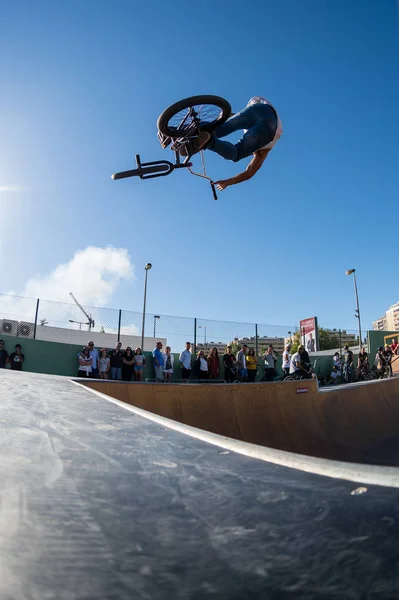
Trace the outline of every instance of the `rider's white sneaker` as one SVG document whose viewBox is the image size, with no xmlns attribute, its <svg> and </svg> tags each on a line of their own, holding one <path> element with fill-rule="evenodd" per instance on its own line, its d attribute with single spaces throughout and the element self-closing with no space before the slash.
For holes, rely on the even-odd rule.
<svg viewBox="0 0 399 600">
<path fill-rule="evenodd" d="M 203 131 L 199 135 L 195 140 L 191 140 L 184 146 L 178 152 L 183 156 L 191 156 L 196 153 L 198 153 L 208 143 L 211 138 L 210 133 Z"/>
</svg>

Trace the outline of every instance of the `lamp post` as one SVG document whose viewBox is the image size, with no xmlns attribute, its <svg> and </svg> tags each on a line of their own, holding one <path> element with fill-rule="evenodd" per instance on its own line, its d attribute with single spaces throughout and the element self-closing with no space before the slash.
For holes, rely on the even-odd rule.
<svg viewBox="0 0 399 600">
<path fill-rule="evenodd" d="M 147 285 L 147 281 L 148 271 L 152 268 L 152 264 L 148 262 L 145 266 L 145 275 L 144 296 L 143 310 L 142 321 L 142 326 L 141 347 L 142 352 L 144 349 L 144 339 L 145 323 L 146 301 Z"/>
<path fill-rule="evenodd" d="M 346 275 L 350 275 L 349 276 L 353 274 L 354 280 L 354 287 L 355 291 L 356 303 L 355 317 L 358 318 L 359 338 L 359 353 L 362 344 L 361 327 L 360 311 L 359 307 L 359 303 L 357 285 L 355 271 L 355 269 L 349 269 L 351 270 L 346 270 Z"/>
<path fill-rule="evenodd" d="M 199 325 L 199 328 L 203 328 L 204 330 L 204 344 L 206 344 L 206 334 L 207 326 L 203 326 Z"/>
<path fill-rule="evenodd" d="M 291 336 L 292 332 L 290 331 L 288 331 L 289 339 L 290 339 L 290 343 L 292 343 L 292 339 Z"/>
<path fill-rule="evenodd" d="M 161 318 L 160 317 L 159 315 L 154 315 L 154 319 L 153 334 L 154 339 L 156 335 L 156 320 Z"/>
</svg>

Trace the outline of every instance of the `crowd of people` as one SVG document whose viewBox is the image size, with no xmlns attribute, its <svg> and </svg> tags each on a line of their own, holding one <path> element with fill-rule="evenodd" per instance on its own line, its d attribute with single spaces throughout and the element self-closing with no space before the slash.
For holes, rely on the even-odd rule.
<svg viewBox="0 0 399 600">
<path fill-rule="evenodd" d="M 133 352 L 132 348 L 128 346 L 123 351 L 121 342 L 117 343 L 115 348 L 110 351 L 104 348 L 99 351 L 95 348 L 94 344 L 91 340 L 82 350 L 78 356 L 78 377 L 89 377 L 103 379 L 107 379 L 129 381 L 142 381 L 143 377 L 143 372 L 146 362 L 145 358 L 140 348 L 138 348 Z"/>
</svg>

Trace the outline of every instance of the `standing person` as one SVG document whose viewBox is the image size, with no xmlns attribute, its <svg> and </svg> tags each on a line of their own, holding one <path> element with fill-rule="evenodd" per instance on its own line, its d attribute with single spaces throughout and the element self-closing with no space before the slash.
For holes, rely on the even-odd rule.
<svg viewBox="0 0 399 600">
<path fill-rule="evenodd" d="M 191 371 L 191 346 L 190 342 L 186 342 L 186 349 L 181 352 L 179 359 L 180 364 L 182 373 L 182 377 L 183 381 L 188 381 L 190 377 Z"/>
<path fill-rule="evenodd" d="M 21 352 L 22 348 L 20 344 L 16 344 L 15 347 L 15 352 L 11 353 L 10 358 L 9 356 L 10 365 L 12 370 L 17 370 L 22 371 L 22 365 L 24 361 L 25 357 L 23 353 Z"/>
<path fill-rule="evenodd" d="M 153 359 L 153 363 L 155 375 L 155 379 L 158 381 L 164 381 L 163 370 L 163 356 L 161 351 L 163 344 L 159 341 L 158 341 L 155 348 L 152 353 Z"/>
<path fill-rule="evenodd" d="M 245 382 L 247 381 L 248 375 L 246 365 L 246 357 L 248 346 L 244 343 L 242 347 L 240 350 L 237 354 L 237 355 L 236 359 L 239 373 L 240 380 L 241 382 Z"/>
<path fill-rule="evenodd" d="M 166 346 L 165 351 L 163 354 L 163 371 L 164 377 L 166 382 L 171 382 L 174 369 L 173 370 L 174 360 L 174 356 L 171 352 L 171 350 L 170 346 Z"/>
<path fill-rule="evenodd" d="M 140 383 L 143 379 L 143 376 L 144 368 L 146 364 L 146 360 L 144 355 L 142 353 L 141 348 L 137 347 L 135 351 L 134 371 L 134 375 L 135 381 L 139 381 Z"/>
<path fill-rule="evenodd" d="M 282 368 L 284 376 L 285 377 L 289 375 L 290 369 L 291 357 L 290 352 L 291 346 L 288 342 L 288 344 L 286 344 L 285 349 L 282 355 Z"/>
<path fill-rule="evenodd" d="M 273 346 L 270 344 L 267 348 L 267 350 L 263 357 L 265 365 L 265 379 L 267 382 L 271 382 L 277 374 L 276 369 L 276 365 L 277 359 L 275 355 L 273 350 Z"/>
<path fill-rule="evenodd" d="M 398 344 L 395 338 L 392 339 L 391 348 L 392 352 L 395 356 L 396 353 L 397 355 L 399 351 Z"/>
<path fill-rule="evenodd" d="M 92 377 L 92 358 L 90 357 L 89 350 L 88 346 L 85 346 L 79 356 L 79 364 L 78 377 Z"/>
<path fill-rule="evenodd" d="M 99 378 L 102 379 L 108 379 L 108 374 L 110 370 L 110 359 L 107 355 L 107 351 L 104 347 L 100 352 L 98 364 L 99 364 Z"/>
<path fill-rule="evenodd" d="M 393 352 L 388 344 L 385 344 L 385 347 L 383 351 L 383 355 L 385 360 L 386 366 L 388 366 L 389 372 L 389 376 L 391 377 L 393 376 L 392 363 Z"/>
<path fill-rule="evenodd" d="M 123 353 L 121 349 L 122 344 L 119 341 L 116 345 L 115 349 L 110 352 L 110 378 L 113 380 L 121 380 L 122 374 L 123 357 Z"/>
<path fill-rule="evenodd" d="M 125 351 L 123 355 L 122 362 L 122 381 L 131 381 L 133 376 L 134 368 L 135 356 L 132 351 L 131 347 L 127 346 Z"/>
<path fill-rule="evenodd" d="M 5 348 L 4 340 L 0 340 L 0 368 L 6 368 L 6 366 L 9 362 L 9 356 L 7 351 Z"/>
<path fill-rule="evenodd" d="M 89 349 L 89 353 L 92 359 L 92 377 L 94 378 L 98 378 L 99 376 L 99 355 L 98 350 L 94 347 L 94 343 L 93 341 L 89 341 L 88 345 Z"/>
<path fill-rule="evenodd" d="M 199 351 L 197 355 L 197 358 L 195 362 L 196 376 L 197 374 L 198 379 L 208 379 L 208 363 L 204 356 L 204 352 L 203 351 Z"/>
<path fill-rule="evenodd" d="M 218 351 L 216 347 L 213 347 L 207 358 L 209 378 L 212 379 L 216 379 L 219 377 L 220 367 Z"/>
<path fill-rule="evenodd" d="M 225 370 L 224 371 L 224 378 L 227 383 L 233 383 L 235 379 L 236 363 L 235 358 L 231 350 L 231 346 L 227 346 L 226 352 L 223 357 L 223 362 Z"/>
<path fill-rule="evenodd" d="M 349 383 L 353 369 L 353 365 L 354 357 L 353 353 L 349 348 L 347 345 L 344 348 L 344 352 L 343 356 L 344 360 L 343 371 L 344 379 L 346 383 Z"/>
<path fill-rule="evenodd" d="M 358 363 L 357 367 L 356 374 L 358 378 L 359 379 L 363 378 L 364 373 L 369 367 L 368 355 L 364 347 L 362 347 L 360 352 L 358 356 Z"/>
<path fill-rule="evenodd" d="M 253 348 L 250 348 L 246 357 L 246 366 L 247 370 L 248 382 L 255 382 L 257 370 L 257 359 L 255 355 L 255 352 Z"/>
</svg>

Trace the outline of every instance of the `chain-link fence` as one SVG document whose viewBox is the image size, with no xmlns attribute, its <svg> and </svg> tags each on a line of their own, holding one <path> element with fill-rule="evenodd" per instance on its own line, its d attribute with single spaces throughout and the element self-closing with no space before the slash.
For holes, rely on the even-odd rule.
<svg viewBox="0 0 399 600">
<path fill-rule="evenodd" d="M 173 353 L 178 353 L 184 348 L 187 341 L 191 343 L 194 351 L 209 350 L 215 346 L 219 352 L 224 352 L 227 344 L 241 345 L 245 343 L 259 354 L 265 351 L 268 345 L 272 344 L 277 354 L 283 351 L 286 340 L 293 339 L 298 329 L 293 325 L 272 325 L 218 321 L 202 318 L 189 318 L 146 313 L 143 324 L 143 313 L 139 312 L 87 306 L 0 294 L 0 337 L 7 335 L 61 343 L 85 345 L 92 340 L 97 347 L 111 348 L 120 340 L 123 346 L 140 347 L 146 351 L 152 350 L 157 340 L 161 340 L 164 346 L 169 345 Z M 354 345 L 357 340 L 357 331 L 341 330 L 329 330 L 342 345 Z"/>
</svg>

